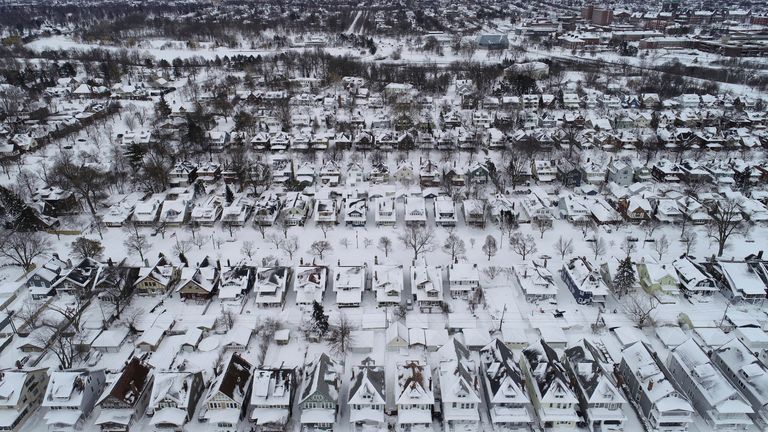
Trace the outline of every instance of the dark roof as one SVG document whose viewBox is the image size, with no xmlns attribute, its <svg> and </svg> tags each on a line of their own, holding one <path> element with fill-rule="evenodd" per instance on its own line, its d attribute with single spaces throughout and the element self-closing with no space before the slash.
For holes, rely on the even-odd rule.
<svg viewBox="0 0 768 432">
<path fill-rule="evenodd" d="M 230 359 L 219 387 L 219 391 L 229 397 L 235 399 L 233 396 L 235 388 L 238 388 L 241 393 L 245 395 L 246 386 L 251 375 L 252 365 L 235 352 Z"/>
<path fill-rule="evenodd" d="M 384 367 L 375 365 L 373 360 L 368 357 L 362 361 L 362 364 L 356 368 L 359 372 L 353 377 L 353 382 L 349 391 L 349 398 L 351 398 L 355 395 L 366 378 L 374 387 L 383 400 L 387 399 L 384 394 L 385 374 Z"/>
<path fill-rule="evenodd" d="M 323 352 L 313 364 L 308 367 L 305 373 L 305 378 L 306 384 L 302 393 L 302 401 L 313 394 L 320 393 L 329 399 L 334 400 L 337 398 L 331 395 L 330 386 L 337 387 L 338 383 L 338 375 L 335 369 L 335 365 L 328 355 Z M 336 392 L 339 390 L 336 387 Z"/>
<path fill-rule="evenodd" d="M 544 342 L 541 340 L 541 351 L 536 347 L 527 348 L 522 352 L 531 366 L 530 368 L 541 394 L 546 394 L 554 383 L 559 380 L 563 385 L 567 386 L 570 381 L 567 377 L 564 369 L 557 356 L 556 352 Z M 544 373 L 535 373 L 541 363 L 545 363 Z"/>
<path fill-rule="evenodd" d="M 151 367 L 141 361 L 138 357 L 134 357 L 125 367 L 120 377 L 111 390 L 110 396 L 129 404 L 133 404 L 140 394 L 148 379 Z"/>
<path fill-rule="evenodd" d="M 500 339 L 496 338 L 492 343 L 480 352 L 487 357 L 482 360 L 486 363 L 486 368 L 491 390 L 494 395 L 498 392 L 505 378 L 509 377 L 522 388 L 522 377 L 515 361 L 513 353 Z M 493 361 L 499 362 L 500 367 L 494 371 L 488 370 L 488 365 Z"/>
</svg>

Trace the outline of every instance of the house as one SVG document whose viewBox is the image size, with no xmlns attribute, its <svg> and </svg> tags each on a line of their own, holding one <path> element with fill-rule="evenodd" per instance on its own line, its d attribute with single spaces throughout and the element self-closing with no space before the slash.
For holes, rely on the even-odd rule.
<svg viewBox="0 0 768 432">
<path fill-rule="evenodd" d="M 299 305 L 310 305 L 315 301 L 322 304 L 324 293 L 326 287 L 327 271 L 327 267 L 315 266 L 298 266 L 295 270 L 294 290 L 296 291 L 296 303 Z"/>
<path fill-rule="evenodd" d="M 82 297 L 87 296 L 91 291 L 100 268 L 102 264 L 91 258 L 85 258 L 76 265 L 71 267 L 66 271 L 52 284 L 52 288 L 59 294 L 63 294 L 76 295 Z"/>
<path fill-rule="evenodd" d="M 41 406 L 48 409 L 44 416 L 49 431 L 54 432 L 74 431 L 81 430 L 94 408 L 97 400 L 103 392 L 106 385 L 106 376 L 104 370 L 89 371 L 85 370 L 69 370 L 65 371 L 51 371 Z"/>
<path fill-rule="evenodd" d="M 266 192 L 261 195 L 254 205 L 254 224 L 265 226 L 272 226 L 275 222 L 282 208 L 282 203 L 280 199 L 276 194 Z"/>
<path fill-rule="evenodd" d="M 365 226 L 367 219 L 367 201 L 365 198 L 355 197 L 351 197 L 345 199 L 344 220 L 346 225 L 358 227 Z"/>
<path fill-rule="evenodd" d="M 529 430 L 534 419 L 533 408 L 529 397 L 526 392 L 526 386 L 521 372 L 514 358 L 513 352 L 499 339 L 495 339 L 480 350 L 481 381 L 491 422 L 496 430 Z"/>
<path fill-rule="evenodd" d="M 430 266 L 423 264 L 416 266 L 412 266 L 410 271 L 411 289 L 414 294 L 417 305 L 422 311 L 432 312 L 434 307 L 436 312 L 442 309 L 443 303 L 443 289 L 442 266 Z"/>
<path fill-rule="evenodd" d="M 396 226 L 397 214 L 395 207 L 395 199 L 390 197 L 377 197 L 374 201 L 374 205 L 375 213 L 374 218 L 377 226 Z"/>
<path fill-rule="evenodd" d="M 474 298 L 475 292 L 480 290 L 480 275 L 477 264 L 460 263 L 450 264 L 448 271 L 449 290 L 452 298 L 460 298 L 468 300 Z"/>
<path fill-rule="evenodd" d="M 679 281 L 672 266 L 649 262 L 641 262 L 636 265 L 639 282 L 646 292 L 657 297 L 660 301 L 665 302 L 662 297 L 675 297 L 679 295 Z"/>
<path fill-rule="evenodd" d="M 155 373 L 154 382 L 147 410 L 147 414 L 152 416 L 149 423 L 157 429 L 178 432 L 183 432 L 185 424 L 193 418 L 196 406 L 203 393 L 204 383 L 202 372 L 182 371 L 162 371 Z"/>
<path fill-rule="evenodd" d="M 532 163 L 531 175 L 538 181 L 544 183 L 551 183 L 557 178 L 558 170 L 555 164 L 555 161 L 549 160 L 533 160 Z"/>
<path fill-rule="evenodd" d="M 199 415 L 199 419 L 214 426 L 216 432 L 236 432 L 240 420 L 243 416 L 246 406 L 248 394 L 250 390 L 253 371 L 252 365 L 237 353 L 232 353 L 227 360 L 224 367 L 216 377 L 210 386 L 203 403 L 203 410 Z"/>
<path fill-rule="evenodd" d="M 210 258 L 206 257 L 201 264 L 197 268 L 185 267 L 181 268 L 180 278 L 175 291 L 178 292 L 181 298 L 189 300 L 207 300 L 211 298 L 218 289 L 219 279 L 219 271 L 217 267 L 210 262 Z"/>
<path fill-rule="evenodd" d="M 200 204 L 195 205 L 191 213 L 191 222 L 203 226 L 212 227 L 216 221 L 220 218 L 223 210 L 223 200 L 221 196 L 212 195 L 206 199 L 206 201 Z"/>
<path fill-rule="evenodd" d="M 752 406 L 725 376 L 722 372 L 715 367 L 709 357 L 693 339 L 689 338 L 673 349 L 667 357 L 666 366 L 683 393 L 688 397 L 694 407 L 710 427 L 717 430 L 751 430 L 756 426 L 750 418 L 754 413 Z"/>
<path fill-rule="evenodd" d="M 245 295 L 253 286 L 254 281 L 252 268 L 245 265 L 239 264 L 235 266 L 223 268 L 221 272 L 218 297 L 223 301 L 240 301 Z"/>
<path fill-rule="evenodd" d="M 739 389 L 742 394 L 755 412 L 755 419 L 762 424 L 768 419 L 768 368 L 760 362 L 757 356 L 738 338 L 734 338 L 713 351 L 709 357 L 711 361 L 734 387 Z"/>
<path fill-rule="evenodd" d="M 677 165 L 668 160 L 660 160 L 653 165 L 651 169 L 651 174 L 658 182 L 671 183 L 679 183 L 683 177 L 683 172 Z"/>
<path fill-rule="evenodd" d="M 457 222 L 457 218 L 455 206 L 453 199 L 448 196 L 442 195 L 434 198 L 435 223 L 439 226 L 455 226 Z"/>
<path fill-rule="evenodd" d="M 169 185 L 172 187 L 186 187 L 192 185 L 197 178 L 198 172 L 198 167 L 191 162 L 183 161 L 176 164 L 169 173 Z"/>
<path fill-rule="evenodd" d="M 177 195 L 173 200 L 170 195 L 166 197 L 166 199 L 162 204 L 158 221 L 162 224 L 167 226 L 178 227 L 186 223 L 189 219 L 191 212 L 191 203 L 193 198 L 193 194 L 184 192 Z"/>
<path fill-rule="evenodd" d="M 91 348 L 102 353 L 117 353 L 124 346 L 130 330 L 126 327 L 121 328 L 113 328 L 108 330 L 102 331 L 96 339 L 91 342 Z"/>
<path fill-rule="evenodd" d="M 407 196 L 405 199 L 405 206 L 404 218 L 406 224 L 420 225 L 422 226 L 426 225 L 427 216 L 426 211 L 426 203 L 423 197 L 415 196 Z"/>
<path fill-rule="evenodd" d="M 48 379 L 46 368 L 24 370 L 20 369 L 11 369 L 0 373 L 0 429 L 7 431 L 19 431 L 30 416 L 36 411 L 43 401 Z"/>
<path fill-rule="evenodd" d="M 599 303 L 604 304 L 608 294 L 608 288 L 599 273 L 598 269 L 593 266 L 585 257 L 575 257 L 570 260 L 565 262 L 561 271 L 561 277 L 579 304 L 584 304 Z"/>
<path fill-rule="evenodd" d="M 165 328 L 158 326 L 153 326 L 142 332 L 142 333 L 136 341 L 136 347 L 143 352 L 152 352 L 156 351 L 166 334 Z"/>
<path fill-rule="evenodd" d="M 320 184 L 333 187 L 338 186 L 340 182 L 341 174 L 340 169 L 337 163 L 329 160 L 322 167 L 320 171 L 319 176 Z"/>
<path fill-rule="evenodd" d="M 676 272 L 682 290 L 688 295 L 692 295 L 709 296 L 718 291 L 719 288 L 715 280 L 704 267 L 699 265 L 688 257 L 684 257 L 674 261 L 672 265 Z"/>
<path fill-rule="evenodd" d="M 602 185 L 606 180 L 607 175 L 606 172 L 606 168 L 601 164 L 587 158 L 587 161 L 580 163 L 578 169 L 580 170 L 582 178 L 581 182 L 591 185 Z"/>
<path fill-rule="evenodd" d="M 733 302 L 737 302 L 742 301 L 754 304 L 761 303 L 766 297 L 766 286 L 758 271 L 761 264 L 760 262 L 734 261 L 718 260 L 711 268 L 713 274 L 719 283 L 722 293 Z"/>
<path fill-rule="evenodd" d="M 291 418 L 291 412 L 297 385 L 295 369 L 285 367 L 275 368 L 261 368 L 254 369 L 253 378 L 253 387 L 250 399 L 250 421 L 255 424 L 259 431 L 268 432 L 283 432 Z"/>
<path fill-rule="evenodd" d="M 565 187 L 577 187 L 581 185 L 582 177 L 582 173 L 576 165 L 570 161 L 565 159 L 560 159 L 556 165 L 556 177 Z"/>
<path fill-rule="evenodd" d="M 649 221 L 653 214 L 653 208 L 647 199 L 639 196 L 632 196 L 627 200 L 621 201 L 619 204 L 619 209 L 628 221 L 637 223 L 640 222 Z"/>
<path fill-rule="evenodd" d="M 347 404 L 350 414 L 350 423 L 358 426 L 372 428 L 381 428 L 386 427 L 386 419 L 384 415 L 384 409 L 386 404 L 385 379 L 385 370 L 383 366 L 376 365 L 372 358 L 368 357 L 362 360 L 361 364 L 353 367 Z"/>
<path fill-rule="evenodd" d="M 533 406 L 536 411 L 540 428 L 553 429 L 561 428 L 569 430 L 575 430 L 580 417 L 577 415 L 578 399 L 569 385 L 570 381 L 563 366 L 554 350 L 542 340 L 538 345 L 530 347 L 524 350 L 519 362 L 524 381 Z"/>
<path fill-rule="evenodd" d="M 291 275 L 291 268 L 283 266 L 277 266 L 275 267 L 261 267 L 256 270 L 256 278 L 254 286 L 255 304 L 260 307 L 282 307 L 284 303 L 288 285 Z"/>
<path fill-rule="evenodd" d="M 454 337 L 445 345 L 438 349 L 437 354 L 439 361 L 438 369 L 443 419 L 445 430 L 455 430 L 470 427 L 477 427 L 480 421 L 479 406 L 481 401 L 476 364 L 469 358 L 470 352 L 468 348 Z"/>
<path fill-rule="evenodd" d="M 298 192 L 289 192 L 284 196 L 283 217 L 284 223 L 289 226 L 303 226 L 311 209 L 311 199 L 305 195 Z"/>
<path fill-rule="evenodd" d="M 61 277 L 62 273 L 66 273 L 67 263 L 58 258 L 58 255 L 54 254 L 54 256 L 41 266 L 34 269 L 24 284 L 30 293 L 30 297 L 34 300 L 45 300 L 54 295 L 55 291 L 53 287 L 54 283 Z"/>
<path fill-rule="evenodd" d="M 546 301 L 555 300 L 558 290 L 551 272 L 546 268 L 530 263 L 520 263 L 512 266 L 514 282 L 524 295 L 527 302 Z"/>
<path fill-rule="evenodd" d="M 233 202 L 223 208 L 221 219 L 222 225 L 234 227 L 243 227 L 250 216 L 252 212 L 254 204 L 252 200 L 242 195 L 240 196 L 236 196 Z"/>
<path fill-rule="evenodd" d="M 614 430 L 623 430 L 627 419 L 622 410 L 628 407 L 628 403 L 619 390 L 613 374 L 613 364 L 598 347 L 586 340 L 582 340 L 579 344 L 564 350 L 563 362 L 572 380 L 580 408 L 591 431 Z"/>
<path fill-rule="evenodd" d="M 156 295 L 165 293 L 179 280 L 180 274 L 180 269 L 174 266 L 162 255 L 152 267 L 140 267 L 137 279 L 134 283 L 134 287 L 139 295 Z"/>
<path fill-rule="evenodd" d="M 404 287 L 403 270 L 403 265 L 375 265 L 372 269 L 371 288 L 375 293 L 378 306 L 395 306 L 401 304 L 401 295 Z"/>
<path fill-rule="evenodd" d="M 625 348 L 622 353 L 622 359 L 618 368 L 618 374 L 626 389 L 625 394 L 632 400 L 640 414 L 644 417 L 649 428 L 674 432 L 685 432 L 693 421 L 694 409 L 685 395 L 678 389 L 674 379 L 652 350 L 643 342 L 637 341 Z"/>
<path fill-rule="evenodd" d="M 339 265 L 333 269 L 333 282 L 332 284 L 333 290 L 336 294 L 337 307 L 359 307 L 362 299 L 362 294 L 365 289 L 366 281 L 366 265 Z"/>
<path fill-rule="evenodd" d="M 57 217 L 69 214 L 75 214 L 82 209 L 75 195 L 72 191 L 66 191 L 56 187 L 49 186 L 36 189 L 34 194 L 32 200 L 44 216 Z"/>
<path fill-rule="evenodd" d="M 316 224 L 337 224 L 337 212 L 338 214 L 337 202 L 335 199 L 327 198 L 325 199 L 316 199 L 314 203 L 314 220 Z"/>
<path fill-rule="evenodd" d="M 476 199 L 465 199 L 462 203 L 464 218 L 466 224 L 483 228 L 485 227 L 486 219 L 486 204 L 484 200 Z"/>
<path fill-rule="evenodd" d="M 97 403 L 101 410 L 95 424 L 100 427 L 102 432 L 127 432 L 132 429 L 144 414 L 148 405 L 154 378 L 150 366 L 137 357 L 133 357 L 125 366 L 122 371 L 107 377 L 107 386 Z"/>
<path fill-rule="evenodd" d="M 435 400 L 431 368 L 422 360 L 406 360 L 396 364 L 394 400 L 397 407 L 397 417 L 396 430 L 403 432 L 432 427 L 432 413 Z"/>
<path fill-rule="evenodd" d="M 303 430 L 320 431 L 332 431 L 339 408 L 339 398 L 341 374 L 342 373 L 340 365 L 326 354 L 323 353 L 304 366 L 303 383 L 299 405 L 301 412 L 300 420 Z"/>
</svg>

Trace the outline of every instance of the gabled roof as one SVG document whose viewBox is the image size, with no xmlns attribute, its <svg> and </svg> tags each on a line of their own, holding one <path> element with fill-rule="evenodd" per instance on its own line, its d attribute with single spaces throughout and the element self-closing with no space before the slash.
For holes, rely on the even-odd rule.
<svg viewBox="0 0 768 432">
<path fill-rule="evenodd" d="M 383 366 L 374 365 L 376 364 L 370 357 L 363 360 L 361 365 L 353 367 L 353 371 L 352 382 L 350 386 L 348 404 L 371 404 L 378 405 L 385 404 L 386 400 L 384 391 L 385 385 L 385 371 Z"/>
<path fill-rule="evenodd" d="M 339 365 L 326 354 L 323 353 L 312 362 L 305 367 L 304 386 L 301 397 L 301 403 L 314 394 L 322 394 L 327 400 L 337 402 L 339 394 Z"/>
</svg>

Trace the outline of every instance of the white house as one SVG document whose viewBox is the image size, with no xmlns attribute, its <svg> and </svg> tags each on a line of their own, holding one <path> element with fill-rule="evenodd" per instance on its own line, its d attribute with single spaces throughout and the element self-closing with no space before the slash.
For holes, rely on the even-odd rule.
<svg viewBox="0 0 768 432">
<path fill-rule="evenodd" d="M 200 419 L 210 424 L 214 432 L 236 432 L 244 410 L 244 405 L 248 402 L 245 397 L 251 385 L 253 366 L 237 353 L 232 353 L 225 362 L 221 371 L 211 384 L 203 402 L 204 409 L 199 415 Z"/>
<path fill-rule="evenodd" d="M 456 206 L 452 198 L 448 196 L 441 195 L 434 199 L 435 219 L 435 223 L 439 226 L 455 226 L 457 222 Z"/>
<path fill-rule="evenodd" d="M 359 307 L 362 299 L 362 294 L 365 289 L 366 277 L 366 265 L 340 265 L 333 268 L 333 279 L 332 286 L 333 290 L 336 294 L 336 299 L 338 307 Z"/>
<path fill-rule="evenodd" d="M 524 295 L 527 302 L 533 302 L 541 300 L 552 300 L 556 298 L 558 289 L 554 282 L 553 274 L 546 268 L 529 263 L 520 263 L 512 266 L 514 282 Z"/>
<path fill-rule="evenodd" d="M 377 226 L 394 226 L 397 220 L 397 216 L 395 206 L 395 202 L 394 198 L 388 197 L 378 197 L 374 200 L 375 222 Z"/>
<path fill-rule="evenodd" d="M 353 367 L 347 404 L 350 414 L 350 423 L 371 428 L 384 428 L 386 423 L 384 412 L 386 403 L 385 380 L 385 370 L 383 366 L 377 364 L 370 358 L 366 358 L 358 365 Z"/>
<path fill-rule="evenodd" d="M 415 196 L 407 196 L 405 199 L 405 210 L 404 217 L 406 224 L 422 225 L 422 226 L 426 224 L 427 217 L 426 210 L 426 204 L 423 197 Z"/>
<path fill-rule="evenodd" d="M 534 420 L 533 408 L 530 399 L 526 393 L 526 389 L 522 374 L 514 358 L 513 352 L 500 339 L 494 339 L 491 343 L 480 350 L 481 378 L 491 423 L 500 429 L 508 428 L 513 430 L 517 429 L 528 430 Z"/>
<path fill-rule="evenodd" d="M 477 264 L 460 263 L 450 264 L 448 270 L 449 290 L 452 298 L 457 298 L 470 299 L 476 291 L 480 289 L 480 275 Z"/>
<path fill-rule="evenodd" d="M 768 368 L 759 361 L 752 351 L 737 338 L 733 339 L 714 350 L 710 356 L 711 361 L 734 387 L 740 390 L 762 423 L 768 420 Z"/>
<path fill-rule="evenodd" d="M 442 266 L 431 266 L 424 264 L 422 265 L 412 266 L 410 271 L 411 281 L 411 289 L 416 297 L 416 303 L 420 309 L 432 312 L 433 308 L 436 308 L 435 313 L 443 306 L 443 291 Z"/>
<path fill-rule="evenodd" d="M 297 266 L 295 270 L 294 290 L 296 291 L 296 303 L 299 305 L 310 305 L 315 301 L 322 304 L 326 284 L 327 274 L 327 268 L 318 266 Z"/>
<path fill-rule="evenodd" d="M 280 307 L 284 304 L 288 283 L 291 273 L 289 267 L 281 266 L 275 267 L 264 267 L 256 269 L 256 278 L 254 285 L 255 305 L 262 307 Z"/>
<path fill-rule="evenodd" d="M 431 427 L 433 406 L 435 401 L 431 368 L 422 360 L 409 360 L 398 362 L 396 366 L 394 399 L 398 410 L 396 430 L 403 432 L 410 431 L 421 427 L 426 428 Z"/>
<path fill-rule="evenodd" d="M 90 415 L 99 397 L 102 393 L 106 384 L 106 376 L 104 370 L 87 371 L 83 370 L 70 370 L 68 371 L 52 371 L 48 383 L 42 403 L 42 407 L 49 408 L 44 416 L 49 431 L 63 432 L 81 430 L 86 420 Z"/>
<path fill-rule="evenodd" d="M 296 378 L 296 371 L 291 368 L 262 368 L 254 369 L 253 378 L 253 386 L 250 398 L 250 419 L 260 431 L 269 432 L 284 431 L 291 417 L 292 406 L 297 385 Z"/>
<path fill-rule="evenodd" d="M 568 430 L 574 430 L 579 419 L 576 411 L 578 404 L 578 400 L 569 384 L 570 380 L 563 366 L 554 350 L 543 341 L 524 350 L 520 360 L 520 366 L 530 398 L 539 420 L 539 426 L 546 429 L 558 428 Z"/>
</svg>

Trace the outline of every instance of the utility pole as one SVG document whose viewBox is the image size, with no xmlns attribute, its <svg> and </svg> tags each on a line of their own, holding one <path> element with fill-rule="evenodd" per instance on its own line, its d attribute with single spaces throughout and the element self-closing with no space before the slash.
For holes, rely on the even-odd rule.
<svg viewBox="0 0 768 432">
<path fill-rule="evenodd" d="M 502 314 L 500 321 L 499 327 L 499 331 L 503 330 L 502 329 L 503 322 L 505 314 L 507 309 L 507 305 L 505 303 Z"/>
</svg>

